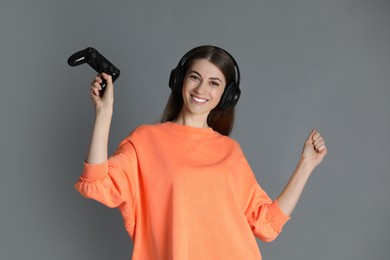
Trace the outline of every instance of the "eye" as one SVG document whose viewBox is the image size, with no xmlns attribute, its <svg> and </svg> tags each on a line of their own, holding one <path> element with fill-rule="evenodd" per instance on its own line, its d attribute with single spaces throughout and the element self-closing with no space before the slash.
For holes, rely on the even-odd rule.
<svg viewBox="0 0 390 260">
<path fill-rule="evenodd" d="M 196 74 L 193 74 L 189 75 L 189 78 L 197 81 L 200 80 L 199 76 L 196 75 Z"/>
<path fill-rule="evenodd" d="M 219 85 L 220 84 L 216 81 L 211 81 L 210 84 L 211 86 L 218 87 Z"/>
</svg>

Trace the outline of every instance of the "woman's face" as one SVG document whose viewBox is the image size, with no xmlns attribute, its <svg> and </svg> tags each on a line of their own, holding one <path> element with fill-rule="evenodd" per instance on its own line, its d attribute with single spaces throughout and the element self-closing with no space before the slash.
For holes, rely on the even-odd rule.
<svg viewBox="0 0 390 260">
<path fill-rule="evenodd" d="M 224 91 L 226 85 L 226 81 L 224 76 L 220 69 L 212 63 L 206 59 L 199 59 L 194 61 L 192 65 L 188 70 L 183 80 L 182 92 L 184 104 L 184 109 L 188 112 L 195 115 L 204 115 L 206 120 L 210 111 L 215 108 L 218 104 Z"/>
</svg>

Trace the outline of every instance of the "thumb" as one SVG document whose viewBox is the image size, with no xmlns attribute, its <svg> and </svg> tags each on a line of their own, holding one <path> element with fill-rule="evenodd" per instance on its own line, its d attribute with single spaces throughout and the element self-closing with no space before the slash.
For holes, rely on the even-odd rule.
<svg viewBox="0 0 390 260">
<path fill-rule="evenodd" d="M 110 88 L 112 89 L 113 87 L 112 76 L 108 74 L 103 72 L 102 74 L 101 74 L 103 78 L 106 82 L 106 88 Z"/>
<path fill-rule="evenodd" d="M 114 92 L 113 88 L 114 88 L 111 75 L 110 75 L 106 73 L 102 73 L 101 75 L 102 77 L 106 82 L 106 86 L 103 94 L 103 98 L 106 99 L 113 99 Z"/>
<path fill-rule="evenodd" d="M 112 78 L 112 76 L 108 74 L 103 72 L 101 75 L 106 82 L 107 85 L 113 85 Z"/>
</svg>

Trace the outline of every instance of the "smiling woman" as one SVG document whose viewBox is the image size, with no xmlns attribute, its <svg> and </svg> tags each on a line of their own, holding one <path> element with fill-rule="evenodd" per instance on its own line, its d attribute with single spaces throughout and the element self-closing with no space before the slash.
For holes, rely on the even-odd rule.
<svg viewBox="0 0 390 260">
<path fill-rule="evenodd" d="M 195 60 L 186 74 L 183 81 L 182 93 L 184 105 L 178 117 L 174 122 L 181 124 L 204 128 L 208 128 L 207 118 L 210 112 L 217 106 L 220 101 L 226 85 L 224 76 L 218 68 L 206 59 L 201 59 L 199 60 Z"/>
<path fill-rule="evenodd" d="M 239 99 L 241 91 L 239 87 L 240 81 L 240 72 L 236 61 L 227 51 L 215 46 L 201 46 L 193 49 L 186 53 L 179 62 L 176 68 L 172 70 L 169 85 L 172 91 L 162 117 L 161 122 L 182 120 L 187 106 L 183 106 L 183 102 L 187 101 L 184 95 L 185 87 L 184 83 L 189 83 L 193 81 L 192 88 L 194 88 L 192 96 L 200 102 L 201 95 L 197 91 L 201 90 L 195 88 L 195 82 L 198 81 L 198 87 L 206 83 L 215 87 L 208 90 L 217 89 L 222 93 L 217 102 L 213 99 L 215 106 L 207 106 L 211 108 L 207 116 L 207 121 L 203 123 L 199 122 L 195 124 L 203 127 L 208 126 L 223 135 L 230 135 L 234 122 L 235 106 Z M 204 87 L 201 91 L 205 91 Z M 213 90 L 213 93 L 218 92 Z"/>
<path fill-rule="evenodd" d="M 91 95 L 96 111 L 96 118 L 91 143 L 82 174 L 75 187 L 84 197 L 94 199 L 110 207 L 118 207 L 123 217 L 126 229 L 134 242 L 133 259 L 160 260 L 225 259 L 261 259 L 261 254 L 256 242 L 255 236 L 266 242 L 272 241 L 279 235 L 293 210 L 312 171 L 321 162 L 327 151 L 324 140 L 316 130 L 312 131 L 305 143 L 298 166 L 285 188 L 276 200 L 272 200 L 258 183 L 238 143 L 228 136 L 233 126 L 234 108 L 240 96 L 240 76 L 237 62 L 225 51 L 215 46 L 201 46 L 192 50 L 185 55 L 171 74 L 170 85 L 172 92 L 161 122 L 157 124 L 140 126 L 124 139 L 111 157 L 107 159 L 107 146 L 112 115 L 114 89 L 111 77 L 106 74 L 102 75 L 107 83 L 106 90 L 101 94 L 101 77 L 96 77 L 91 86 Z"/>
</svg>

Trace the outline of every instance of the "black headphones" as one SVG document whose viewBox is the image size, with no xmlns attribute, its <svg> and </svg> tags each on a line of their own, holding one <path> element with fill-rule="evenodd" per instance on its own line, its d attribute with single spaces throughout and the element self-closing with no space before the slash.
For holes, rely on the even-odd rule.
<svg viewBox="0 0 390 260">
<path fill-rule="evenodd" d="M 232 82 L 227 82 L 224 92 L 218 105 L 222 110 L 226 110 L 234 107 L 237 103 L 239 99 L 241 92 L 239 87 L 240 81 L 240 72 L 237 63 L 233 57 L 228 52 L 221 48 L 214 46 L 209 46 L 207 47 L 212 47 L 218 50 L 220 50 L 227 54 L 231 59 L 235 67 L 235 80 Z M 184 67 L 187 61 L 191 56 L 195 54 L 202 48 L 206 47 L 208 46 L 204 46 L 199 46 L 187 52 L 181 59 L 178 64 L 176 68 L 171 71 L 169 82 L 169 86 L 174 94 L 181 94 L 181 90 L 184 76 Z"/>
</svg>

